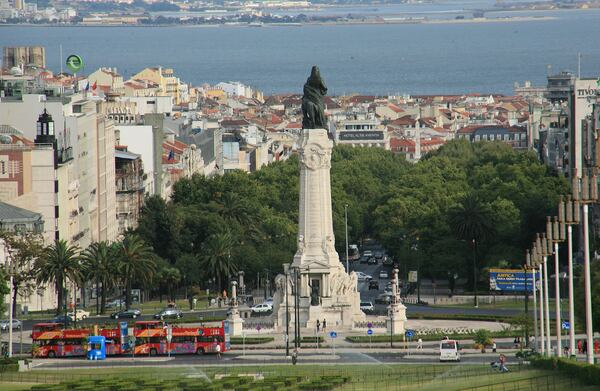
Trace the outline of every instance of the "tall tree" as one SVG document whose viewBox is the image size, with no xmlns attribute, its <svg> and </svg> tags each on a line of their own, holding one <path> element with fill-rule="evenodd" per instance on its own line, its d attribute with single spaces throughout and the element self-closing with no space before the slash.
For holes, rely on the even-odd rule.
<svg viewBox="0 0 600 391">
<path fill-rule="evenodd" d="M 34 266 L 37 283 L 53 283 L 56 289 L 58 302 L 57 309 L 57 314 L 60 313 L 61 305 L 66 307 L 65 286 L 67 279 L 77 283 L 81 283 L 83 278 L 82 267 L 79 259 L 78 248 L 70 245 L 65 240 L 56 240 L 52 245 L 45 247 L 41 255 L 36 261 Z"/>
<path fill-rule="evenodd" d="M 156 256 L 151 246 L 150 246 L 136 234 L 131 233 L 125 236 L 123 240 L 116 245 L 118 264 L 117 268 L 121 277 L 123 280 L 126 292 L 125 297 L 125 301 L 126 309 L 129 309 L 131 304 L 131 294 L 132 284 L 136 282 L 143 284 L 149 283 L 156 272 L 157 265 Z"/>
<path fill-rule="evenodd" d="M 173 219 L 166 202 L 159 196 L 155 195 L 146 198 L 141 213 L 138 227 L 136 231 L 143 240 L 148 244 L 153 247 L 157 255 L 171 263 L 175 263 L 174 246 L 177 241 L 172 229 L 173 223 Z"/>
<path fill-rule="evenodd" d="M 7 268 L 10 265 L 11 270 L 6 270 L 6 275 L 13 275 L 12 293 L 13 313 L 16 313 L 17 297 L 19 296 L 24 297 L 29 296 L 34 288 L 35 277 L 34 268 L 34 261 L 42 254 L 43 248 L 43 239 L 41 235 L 33 233 L 22 233 L 3 231 L 0 234 L 0 238 L 3 242 L 10 258 L 9 262 L 5 264 Z"/>
<path fill-rule="evenodd" d="M 449 216 L 450 224 L 457 238 L 463 240 L 468 241 L 473 247 L 473 289 L 477 290 L 478 270 L 477 260 L 478 246 L 485 240 L 492 237 L 495 231 L 493 213 L 489 205 L 483 202 L 475 195 L 471 193 L 464 197 L 462 201 L 449 211 Z"/>
<path fill-rule="evenodd" d="M 81 254 L 82 263 L 84 268 L 86 278 L 96 284 L 96 293 L 97 297 L 96 304 L 96 309 L 97 313 L 105 313 L 107 291 L 113 287 L 115 282 L 114 275 L 114 270 L 117 265 L 115 255 L 114 247 L 106 241 L 91 243 Z"/>
<path fill-rule="evenodd" d="M 210 276 L 215 278 L 219 292 L 222 291 L 224 280 L 237 271 L 237 266 L 232 259 L 231 255 L 233 246 L 232 234 L 228 231 L 214 233 L 208 237 L 202 249 L 201 262 Z"/>
</svg>

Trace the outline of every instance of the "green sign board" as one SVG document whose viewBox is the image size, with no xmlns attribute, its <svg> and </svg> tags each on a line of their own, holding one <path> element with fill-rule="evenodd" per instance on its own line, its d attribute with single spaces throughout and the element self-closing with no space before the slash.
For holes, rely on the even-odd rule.
<svg viewBox="0 0 600 391">
<path fill-rule="evenodd" d="M 77 72 L 81 69 L 83 68 L 83 62 L 82 58 L 78 55 L 76 55 L 72 54 L 67 57 L 66 61 L 66 65 L 73 73 Z"/>
</svg>

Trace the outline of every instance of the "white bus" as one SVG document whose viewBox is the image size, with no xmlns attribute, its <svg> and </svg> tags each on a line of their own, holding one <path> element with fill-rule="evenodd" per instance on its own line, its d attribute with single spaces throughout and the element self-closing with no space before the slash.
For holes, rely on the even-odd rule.
<svg viewBox="0 0 600 391">
<path fill-rule="evenodd" d="M 460 362 L 460 347 L 458 341 L 449 339 L 445 339 L 440 342 L 440 359 L 439 357 L 440 362 L 447 361 L 451 361 Z"/>
</svg>

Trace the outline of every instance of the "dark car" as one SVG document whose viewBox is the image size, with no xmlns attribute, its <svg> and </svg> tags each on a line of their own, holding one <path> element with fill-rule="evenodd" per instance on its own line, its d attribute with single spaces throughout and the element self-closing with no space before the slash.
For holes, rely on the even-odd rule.
<svg viewBox="0 0 600 391">
<path fill-rule="evenodd" d="M 363 256 L 359 259 L 359 263 L 363 264 L 367 264 L 369 260 L 369 257 L 367 256 Z"/>
<path fill-rule="evenodd" d="M 377 280 L 371 280 L 369 283 L 368 289 L 371 290 L 379 290 L 379 284 Z"/>
<path fill-rule="evenodd" d="M 141 311 L 138 309 L 131 309 L 127 310 L 124 310 L 114 313 L 110 315 L 112 319 L 127 318 L 132 318 L 134 319 L 140 316 L 141 316 Z"/>
<path fill-rule="evenodd" d="M 377 258 L 373 257 L 370 257 L 368 261 L 368 264 L 372 264 L 376 265 L 378 263 Z"/>
<path fill-rule="evenodd" d="M 154 319 L 160 320 L 165 319 L 179 319 L 183 316 L 183 312 L 181 310 L 174 308 L 167 308 L 153 315 Z"/>
<path fill-rule="evenodd" d="M 53 324 L 54 323 L 60 323 L 65 324 L 65 325 L 73 322 L 73 318 L 71 316 L 63 314 L 61 314 L 56 316 L 52 319 Z"/>
</svg>

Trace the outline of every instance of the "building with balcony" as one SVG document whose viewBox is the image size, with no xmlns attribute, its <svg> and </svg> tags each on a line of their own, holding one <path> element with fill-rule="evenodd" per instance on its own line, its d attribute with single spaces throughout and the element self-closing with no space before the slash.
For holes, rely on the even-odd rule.
<svg viewBox="0 0 600 391">
<path fill-rule="evenodd" d="M 144 173 L 141 155 L 130 152 L 125 148 L 115 150 L 115 168 L 116 190 L 116 211 L 118 227 L 118 233 L 123 234 L 128 230 L 137 228 L 139 215 L 143 203 L 145 191 L 144 186 Z"/>
</svg>

